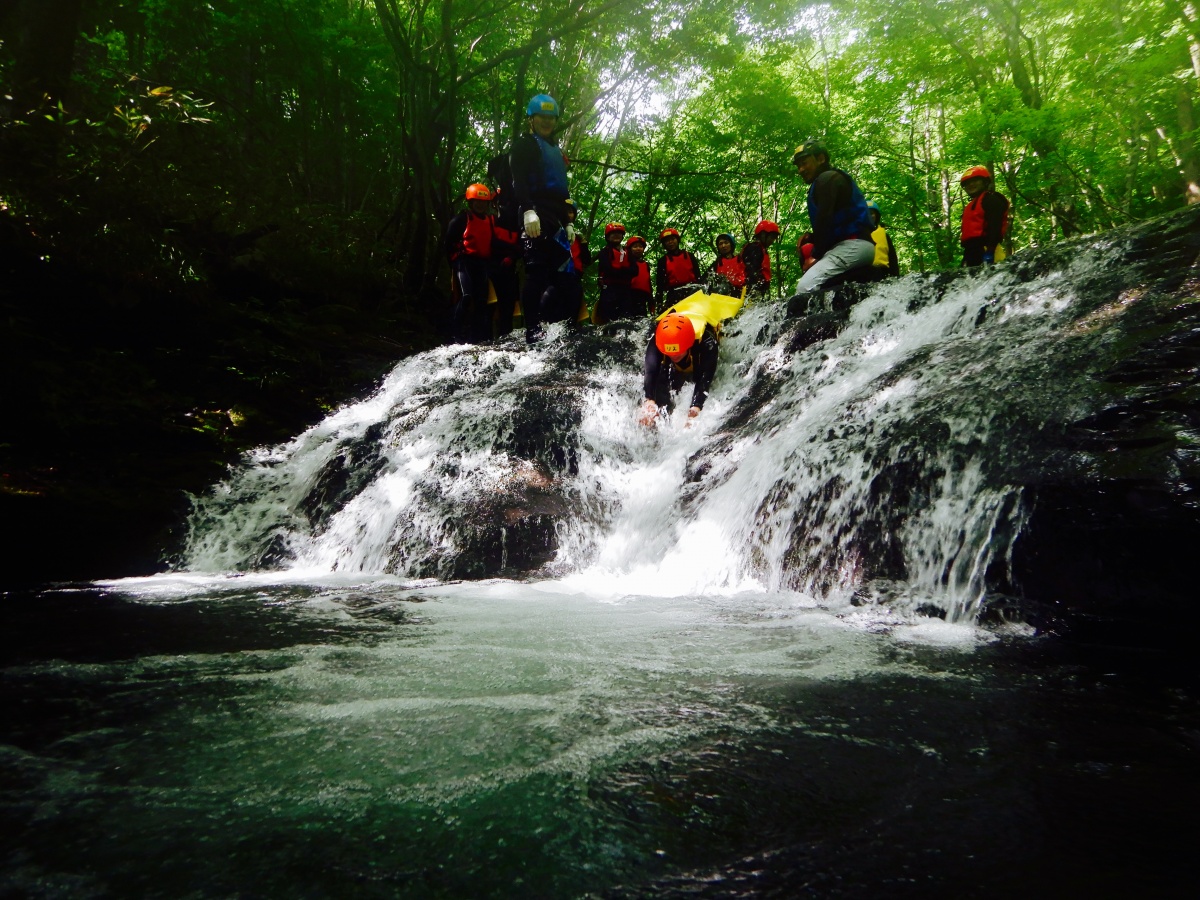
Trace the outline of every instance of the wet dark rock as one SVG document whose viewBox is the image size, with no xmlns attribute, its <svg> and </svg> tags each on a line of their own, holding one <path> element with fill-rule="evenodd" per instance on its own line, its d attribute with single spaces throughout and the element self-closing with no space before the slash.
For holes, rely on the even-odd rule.
<svg viewBox="0 0 1200 900">
<path fill-rule="evenodd" d="M 836 337 L 844 327 L 848 320 L 848 311 L 821 312 L 804 316 L 797 321 L 788 344 L 788 351 L 794 353 L 805 349 L 817 343 Z"/>
<path fill-rule="evenodd" d="M 1046 449 L 1052 464 L 1029 480 L 1026 497 L 1031 514 L 1014 550 L 1012 575 L 1030 619 L 1039 626 L 1083 640 L 1107 643 L 1161 645 L 1182 642 L 1184 630 L 1151 626 L 1150 611 L 1186 608 L 1196 596 L 1195 548 L 1200 545 L 1200 456 L 1196 451 L 1196 425 L 1200 418 L 1200 276 L 1200 211 L 1189 210 L 1129 229 L 1120 254 L 1107 278 L 1091 277 L 1075 287 L 1091 300 L 1092 313 L 1079 322 L 1079 329 L 1104 329 L 1117 350 L 1095 376 L 1097 392 L 1107 400 L 1094 411 L 1068 424 Z"/>
<path fill-rule="evenodd" d="M 308 495 L 301 501 L 300 508 L 315 530 L 322 527 L 378 474 L 385 464 L 381 451 L 384 423 L 375 423 L 359 438 L 343 443 L 338 452 L 320 474 Z"/>
<path fill-rule="evenodd" d="M 557 524 L 567 513 L 566 502 L 560 494 L 558 482 L 543 470 L 527 463 L 516 467 L 497 495 L 473 509 L 466 522 L 461 524 L 458 533 L 460 544 L 458 551 L 449 561 L 449 578 L 477 578 L 514 575 L 538 569 L 552 560 L 558 548 Z"/>
<path fill-rule="evenodd" d="M 800 513 L 790 537 L 791 583 L 820 589 L 835 586 L 847 571 L 869 583 L 905 578 L 904 555 L 897 536 L 904 521 L 930 504 L 929 486 L 941 475 L 926 462 L 938 453 L 957 469 L 982 458 L 993 482 L 1017 485 L 1027 517 L 1011 554 L 988 565 L 983 620 L 997 622 L 1023 618 L 1047 630 L 1108 643 L 1173 643 L 1184 641 L 1185 630 L 1147 627 L 1147 610 L 1188 608 L 1196 593 L 1195 548 L 1200 541 L 1200 210 L 1191 209 L 1122 230 L 1021 253 L 993 270 L 958 270 L 905 278 L 910 313 L 938 303 L 963 282 L 992 278 L 978 308 L 966 310 L 975 326 L 1003 335 L 1007 315 L 1037 299 L 1038 285 L 1068 280 L 1074 318 L 1062 322 L 1059 371 L 1034 365 L 1019 374 L 1022 389 L 1000 396 L 967 381 L 947 385 L 945 405 L 935 401 L 905 422 L 868 436 L 883 455 L 870 486 L 871 505 L 856 521 L 830 524 L 819 507 L 845 489 L 834 476 L 811 508 Z M 720 476 L 723 458 L 765 407 L 779 399 L 787 379 L 768 371 L 757 375 L 710 444 L 689 460 L 685 478 L 700 485 Z M 818 345 L 837 336 L 848 320 L 846 311 L 808 314 L 808 303 L 792 302 L 782 339 L 790 353 L 820 352 Z M 977 347 L 932 346 L 898 365 L 887 379 L 921 379 L 936 357 L 944 365 L 960 353 L 964 372 L 979 368 Z M 987 435 L 951 437 L 945 421 L 950 407 L 991 425 Z M 1076 418 L 1046 421 L 1041 412 L 1065 390 L 1073 391 Z M 782 481 L 757 514 L 762 524 L 788 502 L 792 488 Z M 815 546 L 813 533 L 823 526 L 835 548 Z M 994 541 L 1010 540 L 1012 533 L 1001 528 Z M 848 436 L 832 430 L 823 440 L 840 440 Z"/>
<path fill-rule="evenodd" d="M 558 386 L 540 386 L 522 392 L 513 413 L 511 441 L 502 447 L 515 457 L 537 463 L 558 471 L 566 471 L 574 474 L 578 471 L 577 449 L 577 431 L 583 414 L 576 398 L 568 395 Z"/>
</svg>

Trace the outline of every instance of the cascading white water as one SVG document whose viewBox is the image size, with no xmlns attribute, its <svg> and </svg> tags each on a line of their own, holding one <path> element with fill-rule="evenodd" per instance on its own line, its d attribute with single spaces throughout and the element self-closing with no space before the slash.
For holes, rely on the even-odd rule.
<svg viewBox="0 0 1200 900">
<path fill-rule="evenodd" d="M 986 593 L 989 568 L 1006 560 L 1023 517 L 1017 469 L 1038 465 L 1037 432 L 1081 414 L 1081 393 L 1072 386 L 1083 354 L 1075 335 L 1071 273 L 1053 273 L 1023 284 L 1004 268 L 955 278 L 914 276 L 878 286 L 854 307 L 839 334 L 793 351 L 798 327 L 780 303 L 750 307 L 725 328 L 719 372 L 703 414 L 688 428 L 681 406 L 671 421 L 651 430 L 636 424 L 645 336 L 640 326 L 583 336 L 555 327 L 547 341 L 530 349 L 514 338 L 490 347 L 448 346 L 402 361 L 371 397 L 341 409 L 287 445 L 254 452 L 227 482 L 195 503 L 183 567 L 201 573 L 283 566 L 308 573 L 335 572 L 446 578 L 461 572 L 458 561 L 492 540 L 495 561 L 474 574 L 506 573 L 531 510 L 553 522 L 553 559 L 539 573 L 601 593 L 678 595 L 749 590 L 798 590 L 829 602 L 867 602 L 873 597 L 941 608 L 951 621 L 974 621 Z"/>
</svg>

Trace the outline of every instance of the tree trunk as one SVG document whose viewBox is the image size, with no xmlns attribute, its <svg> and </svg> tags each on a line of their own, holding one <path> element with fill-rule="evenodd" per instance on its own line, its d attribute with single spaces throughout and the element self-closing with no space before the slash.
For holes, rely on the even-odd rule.
<svg viewBox="0 0 1200 900">
<path fill-rule="evenodd" d="M 951 174 L 945 166 L 945 160 L 947 144 L 945 114 L 944 106 L 939 104 L 937 116 L 938 126 L 938 139 L 939 181 L 941 208 L 940 238 L 935 233 L 935 244 L 938 254 L 940 266 L 944 268 L 952 265 L 955 258 L 955 252 L 952 187 Z"/>
<path fill-rule="evenodd" d="M 1194 135 L 1196 126 L 1193 101 L 1190 89 L 1186 84 L 1179 84 L 1177 91 L 1177 109 L 1180 137 L 1177 145 L 1180 168 L 1183 177 L 1185 200 L 1189 205 L 1200 202 L 1200 161 L 1197 157 Z"/>
</svg>

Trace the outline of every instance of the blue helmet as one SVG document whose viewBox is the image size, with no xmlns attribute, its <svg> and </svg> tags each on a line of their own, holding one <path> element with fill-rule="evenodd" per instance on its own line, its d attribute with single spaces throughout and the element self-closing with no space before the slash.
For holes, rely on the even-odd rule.
<svg viewBox="0 0 1200 900">
<path fill-rule="evenodd" d="M 871 200 L 867 200 L 866 203 L 867 208 L 881 214 L 881 210 L 875 202 Z"/>
<path fill-rule="evenodd" d="M 528 102 L 526 113 L 528 117 L 536 114 L 552 116 L 556 118 L 560 116 L 559 104 L 554 98 L 547 94 L 537 94 Z"/>
</svg>

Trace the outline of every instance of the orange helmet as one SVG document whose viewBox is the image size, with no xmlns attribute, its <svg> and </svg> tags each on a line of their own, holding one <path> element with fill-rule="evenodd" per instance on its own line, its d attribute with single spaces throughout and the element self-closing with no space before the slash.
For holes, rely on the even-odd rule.
<svg viewBox="0 0 1200 900">
<path fill-rule="evenodd" d="M 605 225 L 604 233 L 606 238 L 613 232 L 619 232 L 623 235 L 626 231 L 625 227 L 621 224 L 616 222 L 611 222 Z"/>
<path fill-rule="evenodd" d="M 655 334 L 655 344 L 660 351 L 676 362 L 680 361 L 687 353 L 695 343 L 695 330 L 690 320 L 684 315 L 677 313 L 672 313 L 667 315 L 658 323 Z"/>
<path fill-rule="evenodd" d="M 632 235 L 626 241 L 625 248 L 628 249 L 635 244 L 641 244 L 644 249 L 647 245 L 647 241 L 639 235 Z"/>
<path fill-rule="evenodd" d="M 488 187 L 481 183 L 475 183 L 468 186 L 465 192 L 465 196 L 468 201 L 475 200 L 489 201 L 493 199 L 493 195 Z"/>
<path fill-rule="evenodd" d="M 670 236 L 678 238 L 680 237 L 680 231 L 669 227 L 662 230 L 659 235 L 659 240 L 661 241 Z"/>
<path fill-rule="evenodd" d="M 992 177 L 990 172 L 985 166 L 977 165 L 968 169 L 960 178 L 960 185 L 972 178 L 980 177 L 990 181 Z"/>
<path fill-rule="evenodd" d="M 780 234 L 780 227 L 774 222 L 769 220 L 763 219 L 754 227 L 754 233 L 756 236 L 761 233 L 769 233 Z"/>
</svg>

